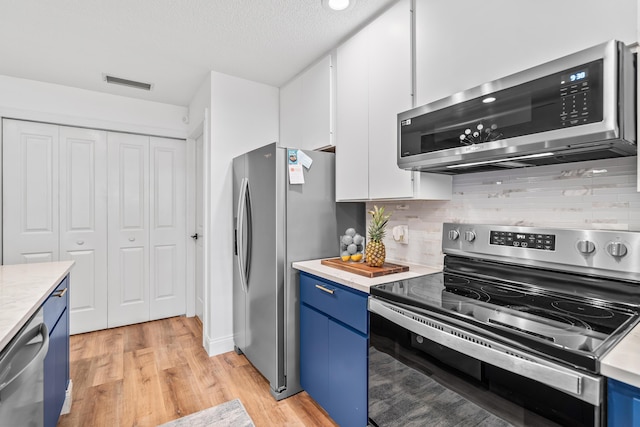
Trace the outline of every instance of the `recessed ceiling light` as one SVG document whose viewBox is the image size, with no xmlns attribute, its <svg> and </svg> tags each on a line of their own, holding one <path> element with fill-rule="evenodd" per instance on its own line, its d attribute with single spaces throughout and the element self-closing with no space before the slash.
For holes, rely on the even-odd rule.
<svg viewBox="0 0 640 427">
<path fill-rule="evenodd" d="M 343 11 L 352 8 L 356 0 L 321 0 L 322 5 L 327 9 L 334 11 Z"/>
<path fill-rule="evenodd" d="M 495 101 L 497 99 L 494 97 L 488 97 L 484 99 L 481 101 L 484 103 L 491 103 Z"/>
</svg>

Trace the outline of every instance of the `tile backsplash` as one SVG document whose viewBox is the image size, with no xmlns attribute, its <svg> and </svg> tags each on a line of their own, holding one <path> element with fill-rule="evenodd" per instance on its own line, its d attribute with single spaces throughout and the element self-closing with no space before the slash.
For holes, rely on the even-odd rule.
<svg viewBox="0 0 640 427">
<path fill-rule="evenodd" d="M 383 205 L 392 215 L 384 241 L 388 259 L 441 267 L 443 258 L 441 247 L 442 223 L 449 222 L 550 227 L 559 228 L 599 229 L 640 231 L 640 194 L 637 190 L 637 157 L 632 157 L 619 158 L 513 170 L 457 175 L 453 177 L 453 195 L 450 201 L 400 201 L 367 203 L 367 212 L 375 205 Z M 397 225 L 409 225 L 409 244 L 401 244 L 394 241 L 391 229 Z"/>
</svg>

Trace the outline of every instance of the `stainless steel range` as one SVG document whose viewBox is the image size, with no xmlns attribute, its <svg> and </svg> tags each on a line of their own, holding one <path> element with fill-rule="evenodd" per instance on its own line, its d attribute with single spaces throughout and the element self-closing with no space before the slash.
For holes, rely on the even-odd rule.
<svg viewBox="0 0 640 427">
<path fill-rule="evenodd" d="M 605 425 L 606 382 L 600 374 L 600 360 L 640 319 L 640 233 L 611 231 L 575 230 L 446 223 L 443 228 L 444 269 L 442 273 L 372 287 L 369 303 L 372 352 L 382 352 L 426 377 L 431 377 L 436 367 L 442 365 L 449 382 L 460 385 L 460 379 L 470 384 L 467 389 L 487 390 L 486 406 L 489 413 L 496 414 L 514 424 L 537 425 L 540 421 L 535 414 L 564 425 Z M 370 362 L 370 391 L 369 414 L 373 425 L 398 425 L 383 421 L 389 419 L 397 421 L 402 414 L 389 416 L 389 407 L 382 412 L 377 387 L 388 379 L 381 379 L 379 370 Z M 516 404 L 506 415 L 499 412 L 501 398 Z M 403 414 L 411 413 L 411 409 L 403 408 Z"/>
</svg>

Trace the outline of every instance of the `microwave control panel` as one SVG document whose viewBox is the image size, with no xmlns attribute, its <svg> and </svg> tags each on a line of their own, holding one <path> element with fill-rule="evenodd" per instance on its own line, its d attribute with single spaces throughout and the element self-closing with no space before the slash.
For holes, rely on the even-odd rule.
<svg viewBox="0 0 640 427">
<path fill-rule="evenodd" d="M 560 115 L 561 121 L 563 127 L 574 126 L 587 123 L 589 118 L 590 97 L 589 68 L 585 67 L 566 73 L 560 74 L 560 93 L 562 106 Z"/>
</svg>

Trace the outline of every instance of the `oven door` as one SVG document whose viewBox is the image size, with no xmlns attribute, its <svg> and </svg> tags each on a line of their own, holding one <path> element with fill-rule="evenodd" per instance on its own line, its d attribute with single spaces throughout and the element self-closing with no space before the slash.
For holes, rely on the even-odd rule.
<svg viewBox="0 0 640 427">
<path fill-rule="evenodd" d="M 603 404 L 605 383 L 601 377 L 574 370 L 517 350 L 507 348 L 504 344 L 475 335 L 436 318 L 412 312 L 409 307 L 370 297 L 369 401 L 368 405 L 370 424 L 379 427 L 403 425 L 432 425 L 453 426 L 470 419 L 490 425 L 532 425 L 602 426 L 604 418 Z"/>
</svg>

